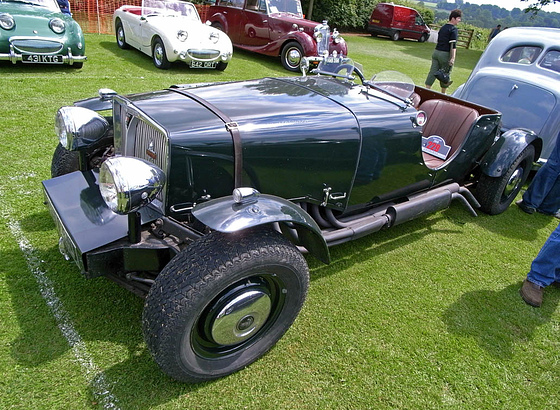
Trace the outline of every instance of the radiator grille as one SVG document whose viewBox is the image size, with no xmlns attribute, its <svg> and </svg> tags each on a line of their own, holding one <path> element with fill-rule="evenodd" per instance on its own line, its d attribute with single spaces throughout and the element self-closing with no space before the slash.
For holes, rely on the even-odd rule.
<svg viewBox="0 0 560 410">
<path fill-rule="evenodd" d="M 116 154 L 126 156 L 140 158 L 147 160 L 162 169 L 168 175 L 169 148 L 169 140 L 165 131 L 157 124 L 145 115 L 135 109 L 125 101 L 115 97 L 113 110 L 114 122 L 114 138 Z M 164 198 L 166 189 L 164 188 L 158 195 L 157 199 L 164 203 Z"/>
</svg>

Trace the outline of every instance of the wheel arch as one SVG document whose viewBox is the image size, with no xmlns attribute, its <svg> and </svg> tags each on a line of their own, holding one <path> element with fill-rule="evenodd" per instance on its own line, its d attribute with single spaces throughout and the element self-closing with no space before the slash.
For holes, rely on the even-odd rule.
<svg viewBox="0 0 560 410">
<path fill-rule="evenodd" d="M 507 170 L 511 164 L 528 145 L 533 145 L 535 149 L 535 159 L 539 158 L 542 150 L 542 139 L 533 132 L 529 130 L 521 129 L 511 129 L 502 134 L 486 154 L 481 162 L 481 170 L 483 174 L 492 177 L 501 177 Z"/>
<path fill-rule="evenodd" d="M 309 214 L 300 207 L 289 201 L 279 197 L 262 194 L 256 199 L 247 203 L 236 204 L 231 196 L 212 200 L 195 206 L 192 212 L 195 218 L 213 230 L 225 233 L 231 233 L 243 231 L 255 227 L 277 223 L 286 224 L 293 227 L 297 233 L 297 245 L 301 244 L 315 257 L 325 263 L 330 263 L 330 254 L 325 240 L 321 233 L 321 229 Z M 282 234 L 293 242 L 295 238 L 282 229 Z"/>
</svg>

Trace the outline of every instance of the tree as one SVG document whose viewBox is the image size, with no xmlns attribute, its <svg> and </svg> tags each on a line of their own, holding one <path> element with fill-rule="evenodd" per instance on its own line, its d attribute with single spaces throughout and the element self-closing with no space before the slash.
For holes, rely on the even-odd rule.
<svg viewBox="0 0 560 410">
<path fill-rule="evenodd" d="M 532 12 L 533 14 L 537 14 L 542 8 L 547 6 L 547 5 L 556 3 L 560 3 L 560 0 L 522 0 L 520 1 L 528 2 L 530 1 L 535 3 L 530 4 L 524 11 L 527 12 Z"/>
</svg>

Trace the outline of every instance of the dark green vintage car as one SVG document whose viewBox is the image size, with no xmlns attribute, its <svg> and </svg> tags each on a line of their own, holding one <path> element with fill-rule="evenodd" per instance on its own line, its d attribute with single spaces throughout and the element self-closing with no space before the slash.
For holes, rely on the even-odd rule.
<svg viewBox="0 0 560 410">
<path fill-rule="evenodd" d="M 75 68 L 81 68 L 86 60 L 84 35 L 78 23 L 68 13 L 62 13 L 56 0 L 0 0 L 0 60 L 10 61 L 14 64 L 18 62 L 37 64 L 68 64 Z"/>
<path fill-rule="evenodd" d="M 303 305 L 310 279 L 304 251 L 328 264 L 330 247 L 448 207 L 456 199 L 475 217 L 477 207 L 492 215 L 505 211 L 519 191 L 541 149 L 541 140 L 529 131 L 513 130 L 500 134 L 500 112 L 416 86 L 402 74 L 384 71 L 368 81 L 349 59 L 327 58 L 320 63 L 315 76 L 269 78 L 240 82 L 174 86 L 162 91 L 122 96 L 104 88 L 97 97 L 60 109 L 55 119 L 60 141 L 52 161 L 52 179 L 43 182 L 47 203 L 58 228 L 62 254 L 75 261 L 86 278 L 106 276 L 144 297 L 143 330 L 147 345 L 160 368 L 176 380 L 198 382 L 224 376 L 249 365 L 271 348 L 291 325 Z"/>
</svg>

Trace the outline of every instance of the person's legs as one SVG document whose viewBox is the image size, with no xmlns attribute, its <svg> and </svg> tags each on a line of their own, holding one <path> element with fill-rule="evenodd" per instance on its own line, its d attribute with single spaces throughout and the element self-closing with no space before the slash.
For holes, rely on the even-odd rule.
<svg viewBox="0 0 560 410">
<path fill-rule="evenodd" d="M 434 52 L 432 56 L 431 65 L 429 72 L 425 81 L 425 84 L 426 88 L 430 89 L 436 79 L 434 75 L 435 73 L 439 68 L 439 62 L 436 57 L 436 53 Z"/>
<path fill-rule="evenodd" d="M 546 241 L 531 265 L 531 269 L 527 276 L 520 291 L 521 296 L 525 302 L 533 306 L 538 307 L 542 305 L 543 292 L 543 288 L 550 285 L 555 282 L 560 282 L 560 223 Z"/>
<path fill-rule="evenodd" d="M 531 282 L 543 287 L 549 286 L 556 281 L 560 281 L 560 224 L 551 234 L 544 244 L 536 258 L 533 261 L 531 265 L 531 269 L 526 278 Z"/>
<path fill-rule="evenodd" d="M 553 214 L 558 210 L 560 203 L 560 198 L 558 195 L 560 188 L 557 181 L 560 175 L 560 133 L 556 139 L 556 144 L 547 161 L 538 171 L 531 182 L 527 190 L 523 195 L 522 204 L 517 203 L 525 212 L 529 212 L 525 208 L 540 211 L 544 213 Z"/>
</svg>

